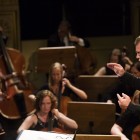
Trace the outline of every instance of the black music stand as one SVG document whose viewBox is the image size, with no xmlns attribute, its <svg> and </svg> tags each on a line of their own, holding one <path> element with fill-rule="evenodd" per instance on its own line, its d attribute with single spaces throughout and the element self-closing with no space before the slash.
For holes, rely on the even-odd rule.
<svg viewBox="0 0 140 140">
<path fill-rule="evenodd" d="M 73 70 L 75 69 L 76 55 L 76 48 L 73 46 L 67 46 L 63 47 L 42 47 L 38 49 L 37 53 L 38 57 L 37 64 L 37 72 L 44 72 L 48 73 L 49 72 L 49 68 L 52 64 L 56 62 L 60 62 L 61 64 L 65 64 L 69 70 Z"/>
</svg>

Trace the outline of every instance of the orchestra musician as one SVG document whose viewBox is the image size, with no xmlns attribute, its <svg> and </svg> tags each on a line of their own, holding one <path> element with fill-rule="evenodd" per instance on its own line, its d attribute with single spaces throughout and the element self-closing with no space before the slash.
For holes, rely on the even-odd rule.
<svg viewBox="0 0 140 140">
<path fill-rule="evenodd" d="M 35 103 L 36 112 L 35 113 L 31 115 L 26 118 L 18 129 L 17 131 L 18 135 L 22 130 L 28 130 L 26 129 L 41 131 L 53 131 L 64 132 L 58 130 L 68 130 L 72 131 L 73 130 L 75 131 L 78 127 L 77 123 L 73 120 L 67 117 L 63 114 L 57 109 L 56 110 L 57 104 L 57 99 L 56 97 L 51 91 L 47 90 L 40 90 L 36 96 Z"/>
<path fill-rule="evenodd" d="M 62 20 L 59 25 L 58 28 L 57 32 L 50 36 L 48 40 L 48 47 L 57 47 L 62 46 L 60 47 L 65 46 L 72 46 L 79 45 L 77 46 L 88 48 L 89 46 L 89 41 L 87 39 L 78 37 L 79 36 L 72 35 L 71 27 L 70 23 L 66 20 Z"/>
<path fill-rule="evenodd" d="M 77 52 L 75 56 L 76 56 L 76 69 L 78 69 L 78 74 L 84 74 L 88 75 L 92 73 L 94 73 L 95 68 L 97 63 L 96 61 L 96 57 L 91 53 L 89 49 L 90 47 L 90 43 L 88 39 L 83 37 L 80 37 L 76 35 L 72 32 L 72 28 L 68 20 L 62 20 L 59 25 L 57 31 L 48 38 L 48 42 L 47 46 L 50 47 L 60 47 L 75 46 Z"/>
<path fill-rule="evenodd" d="M 58 101 L 62 103 L 59 103 L 62 105 L 60 109 L 60 111 L 62 111 L 66 116 L 67 114 L 67 102 L 74 99 L 80 100 L 78 99 L 86 100 L 87 98 L 87 94 L 82 90 L 74 86 L 65 76 L 65 72 L 63 67 L 61 63 L 57 62 L 56 62 L 52 64 L 49 71 L 48 79 L 48 83 L 47 83 L 37 90 L 35 93 L 36 95 L 38 92 L 38 91 L 46 89 L 52 91 L 54 95 L 56 95 L 57 98 L 58 96 Z M 28 96 L 32 99 L 34 99 L 35 96 L 33 95 Z M 60 97 L 61 95 L 61 99 Z M 66 104 L 63 104 L 64 103 Z"/>
</svg>

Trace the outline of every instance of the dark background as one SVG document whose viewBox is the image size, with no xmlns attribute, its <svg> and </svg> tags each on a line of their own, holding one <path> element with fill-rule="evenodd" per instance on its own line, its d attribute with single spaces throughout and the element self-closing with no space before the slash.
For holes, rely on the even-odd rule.
<svg viewBox="0 0 140 140">
<path fill-rule="evenodd" d="M 72 27 L 72 31 L 77 35 L 83 37 L 110 36 L 123 35 L 127 35 L 131 34 L 131 29 L 130 4 L 130 0 L 38 0 L 40 1 L 34 0 L 21 0 L 19 1 L 20 7 L 20 19 L 21 35 L 21 39 L 23 40 L 38 39 L 46 39 L 53 33 L 57 30 L 58 23 L 63 19 L 64 15 L 66 19 L 71 23 Z"/>
</svg>

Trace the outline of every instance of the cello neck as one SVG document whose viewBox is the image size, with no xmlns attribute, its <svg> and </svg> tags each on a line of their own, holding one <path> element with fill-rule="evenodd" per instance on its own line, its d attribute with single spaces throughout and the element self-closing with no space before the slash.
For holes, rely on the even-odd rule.
<svg viewBox="0 0 140 140">
<path fill-rule="evenodd" d="M 11 74 L 13 71 L 13 67 L 9 56 L 6 50 L 6 47 L 4 42 L 2 36 L 3 35 L 1 31 L 0 33 L 0 42 L 1 54 L 3 55 L 3 59 L 6 70 L 7 75 L 8 74 Z"/>
</svg>

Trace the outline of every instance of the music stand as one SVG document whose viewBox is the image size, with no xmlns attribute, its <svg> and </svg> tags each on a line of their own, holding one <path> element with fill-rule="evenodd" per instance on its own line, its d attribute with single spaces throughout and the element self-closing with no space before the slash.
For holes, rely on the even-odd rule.
<svg viewBox="0 0 140 140">
<path fill-rule="evenodd" d="M 67 116 L 73 119 L 77 122 L 78 126 L 77 134 L 110 134 L 111 127 L 112 127 L 115 121 L 115 104 L 109 104 L 101 102 L 78 102 L 72 101 L 68 103 L 67 114 Z"/>
<path fill-rule="evenodd" d="M 120 82 L 119 78 L 116 76 L 101 76 L 85 75 L 80 75 L 76 80 L 75 82 L 76 86 L 83 90 L 87 93 L 88 99 L 87 101 L 94 102 L 96 102 L 101 101 L 101 100 L 105 94 L 107 94 L 115 88 Z"/>
<path fill-rule="evenodd" d="M 30 139 L 35 140 L 56 140 L 63 139 L 67 140 L 65 139 L 70 140 L 74 140 L 74 138 L 75 134 L 66 134 L 54 132 L 37 131 L 33 130 L 23 130 L 18 136 L 16 140 L 32 140 Z"/>
<path fill-rule="evenodd" d="M 76 136 L 76 140 L 121 140 L 121 137 L 118 135 L 97 135 L 83 134 L 77 134 Z"/>
<path fill-rule="evenodd" d="M 73 46 L 67 46 L 63 47 L 42 47 L 38 49 L 37 53 L 38 57 L 37 66 L 37 72 L 49 72 L 49 68 L 52 64 L 56 62 L 60 62 L 61 64 L 65 64 L 69 70 L 73 70 L 75 66 L 76 50 L 77 49 Z"/>
</svg>

